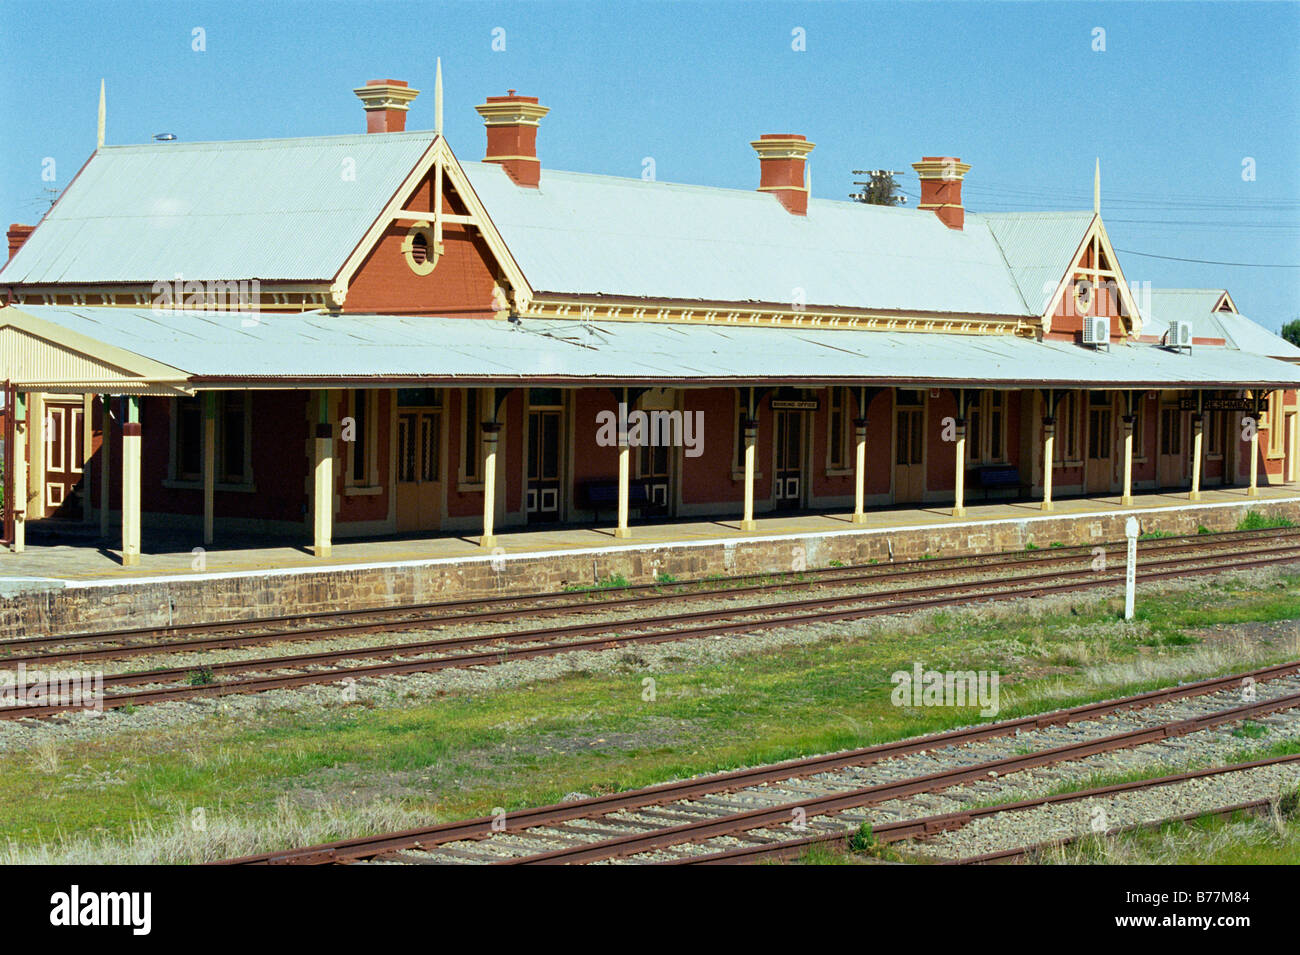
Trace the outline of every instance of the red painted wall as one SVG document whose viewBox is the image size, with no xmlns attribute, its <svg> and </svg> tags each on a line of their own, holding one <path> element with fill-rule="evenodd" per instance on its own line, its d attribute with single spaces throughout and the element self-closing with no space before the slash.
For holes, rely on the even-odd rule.
<svg viewBox="0 0 1300 955">
<path fill-rule="evenodd" d="M 412 271 L 401 248 L 412 221 L 396 220 L 385 231 L 353 277 L 344 307 L 347 312 L 413 312 L 487 318 L 493 317 L 493 291 L 495 284 L 495 265 L 486 244 L 476 231 L 463 226 L 445 225 L 443 232 L 444 253 L 431 274 L 421 276 Z M 431 184 L 426 180 L 404 204 L 404 208 L 420 211 L 432 209 Z M 466 209 L 445 181 L 443 209 L 449 213 L 464 214 Z"/>
</svg>

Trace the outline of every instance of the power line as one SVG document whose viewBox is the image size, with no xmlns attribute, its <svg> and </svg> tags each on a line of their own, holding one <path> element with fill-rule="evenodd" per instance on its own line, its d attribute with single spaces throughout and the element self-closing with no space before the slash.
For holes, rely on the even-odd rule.
<svg viewBox="0 0 1300 955">
<path fill-rule="evenodd" d="M 1168 260 L 1200 264 L 1209 264 L 1221 266 L 1267 268 L 1300 268 L 1300 265 L 1292 264 L 1271 264 L 1231 262 L 1207 260 L 1161 255 L 1116 248 L 1116 252 L 1132 255 Z"/>
</svg>

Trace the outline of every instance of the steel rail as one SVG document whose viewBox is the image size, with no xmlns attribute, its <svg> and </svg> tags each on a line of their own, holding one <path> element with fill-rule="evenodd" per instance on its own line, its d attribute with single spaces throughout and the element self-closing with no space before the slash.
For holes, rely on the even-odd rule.
<svg viewBox="0 0 1300 955">
<path fill-rule="evenodd" d="M 1197 770 L 982 807 L 950 813 L 886 822 L 872 826 L 872 836 L 878 843 L 889 844 L 911 839 L 926 838 L 945 832 L 958 830 L 978 819 L 1042 807 L 1161 787 L 1191 780 L 1247 771 L 1268 766 L 1300 762 L 1300 753 Z M 705 855 L 660 861 L 657 865 L 724 865 L 751 864 L 757 861 L 795 858 L 814 845 L 827 845 L 848 848 L 855 830 L 848 829 L 841 832 L 825 832 L 772 844 L 741 847 Z M 976 861 L 991 861 L 993 857 L 1008 858 L 1026 854 L 1034 846 L 1027 846 L 960 860 L 945 860 L 940 864 L 972 864 Z M 1036 846 L 1061 844 L 1058 842 L 1036 844 Z M 1270 800 L 1258 800 L 1266 805 Z"/>
<path fill-rule="evenodd" d="M 1111 837 L 1126 833 L 1158 828 L 1174 823 L 1186 823 L 1208 817 L 1229 817 L 1237 813 L 1257 811 L 1270 807 L 1276 802 L 1271 799 L 1256 799 L 1227 806 L 1191 812 L 1158 820 L 1138 823 L 1127 826 L 1110 828 L 1104 832 L 1073 836 L 961 859 L 940 861 L 938 865 L 977 865 L 1010 862 L 1043 852 L 1073 844 L 1091 836 L 1100 837 Z"/>
<path fill-rule="evenodd" d="M 818 611 L 774 618 L 713 624 L 682 630 L 652 631 L 487 652 L 305 672 L 297 674 L 247 678 L 227 682 L 154 688 L 131 693 L 105 694 L 99 702 L 103 708 L 196 698 L 260 692 L 308 685 L 337 683 L 343 680 L 499 664 L 513 660 L 557 655 L 578 650 L 604 650 L 621 646 L 673 642 L 707 636 L 843 621 L 963 604 L 978 600 L 999 600 L 1081 591 L 1116 583 L 1118 578 L 1108 575 L 1100 579 L 1054 584 L 1032 584 L 998 591 L 905 601 L 877 606 Z M 1143 582 L 1300 561 L 1300 553 L 1290 552 L 1284 555 L 1234 563 L 1231 568 L 1205 565 L 1205 558 L 1166 559 L 1165 563 L 1196 564 L 1200 566 L 1142 574 Z M 49 701 L 23 707 L 0 707 L 0 719 L 40 718 L 72 709 L 87 709 L 85 702 Z M 269 658 L 209 665 L 208 669 L 233 668 L 269 670 L 288 667 L 283 658 Z M 299 659 L 298 666 L 307 666 L 326 655 L 358 658 L 370 650 L 383 650 L 383 655 L 393 656 L 392 646 L 306 655 L 310 660 Z M 127 685 L 141 682 L 139 672 L 104 676 L 104 685 Z M 872 595 L 795 602 L 815 606 L 868 601 Z M 155 671 L 149 677 L 159 683 L 165 676 L 190 675 L 202 666 Z M 679 615 L 675 618 L 739 616 L 741 611 L 731 610 Z M 521 631 L 497 637 L 497 642 L 521 640 Z M 947 585 L 943 588 L 924 588 L 925 593 L 959 586 L 968 591 L 971 586 Z M 780 604 L 743 611 L 761 614 Z M 482 644 L 492 642 L 484 637 L 459 639 Z M 610 630 L 610 624 L 589 624 L 582 627 Z M 571 631 L 575 628 L 558 628 L 550 633 Z"/>
<path fill-rule="evenodd" d="M 1090 588 L 1118 581 L 1118 575 L 1109 574 L 1097 581 L 1094 571 L 1042 574 L 1020 579 L 1014 586 L 986 589 L 1000 580 L 964 581 L 945 585 L 702 611 L 613 624 L 603 622 L 402 644 L 324 651 L 293 656 L 257 658 L 107 675 L 101 679 L 104 687 L 136 685 L 187 678 L 201 668 L 215 674 L 270 671 L 314 666 L 342 660 L 379 657 L 392 658 L 473 646 L 543 642 L 542 646 L 461 654 L 422 660 L 315 671 L 295 676 L 271 676 L 196 686 L 183 686 L 104 696 L 103 705 L 108 707 L 198 696 L 240 692 L 334 682 L 356 675 L 377 676 L 494 664 L 585 649 L 598 650 L 620 645 L 677 641 L 727 633 L 746 632 L 927 609 L 975 600 L 1002 600 Z M 1194 564 L 1194 568 L 1142 574 L 1142 581 L 1223 570 L 1200 556 L 1149 561 L 1147 567 Z M 625 631 L 667 623 L 705 622 L 757 615 L 768 614 L 765 619 L 699 626 L 687 629 L 627 633 L 560 642 L 562 638 L 618 630 Z M 0 720 L 84 707 L 81 703 L 66 705 L 48 702 L 30 707 L 0 709 Z M 1289 546 L 1282 557 L 1257 558 L 1245 566 L 1236 560 L 1240 554 L 1212 556 L 1234 560 L 1231 569 L 1271 562 L 1300 561 L 1300 550 Z M 772 617 L 773 612 L 811 609 L 815 612 Z M 828 609 L 865 603 L 874 606 L 848 610 Z M 1036 583 L 1043 578 L 1066 582 L 1047 585 Z M 929 595 L 915 600 L 896 600 L 914 594 Z M 1083 584 L 1067 582 L 1080 577 L 1088 578 Z M 930 595 L 956 592 L 956 596 L 936 597 Z M 35 658 L 37 663 L 49 662 L 48 658 Z M 1274 553 L 1273 548 L 1255 553 Z M 26 661 L 4 661 L 9 665 Z"/>
<path fill-rule="evenodd" d="M 389 607 L 364 608 L 138 628 L 18 638 L 0 639 L 0 652 L 42 646 L 119 641 L 125 638 L 247 629 L 277 624 L 437 611 L 443 613 L 465 608 L 506 605 L 502 611 L 476 611 L 444 618 L 436 615 L 357 623 L 347 627 L 320 627 L 151 644 L 124 644 L 104 650 L 105 654 L 144 648 L 208 649 L 287 639 L 307 639 L 324 634 L 459 624 L 479 620 L 496 620 L 519 613 L 518 604 L 529 601 L 570 601 L 553 607 L 525 608 L 539 614 L 575 613 L 638 604 L 725 596 L 778 589 L 852 584 L 864 581 L 898 579 L 924 572 L 1056 564 L 1074 561 L 1102 546 L 1108 554 L 1126 546 L 1121 541 L 1050 549 L 911 560 L 898 562 L 738 575 L 728 579 L 767 581 L 747 586 L 691 589 L 710 582 L 706 579 L 632 585 L 618 588 L 616 597 L 601 597 L 613 591 L 595 589 L 494 596 Z M 1281 539 L 1300 536 L 1300 528 L 1267 528 L 1207 535 L 1189 535 L 1151 540 L 1144 548 L 1147 553 L 1188 548 L 1216 548 L 1259 539 Z M 628 597 L 629 593 L 654 591 L 645 597 Z M 0 662 L 17 661 L 17 657 L 0 657 Z M 601 599 L 573 600 L 584 595 Z"/>
<path fill-rule="evenodd" d="M 721 794 L 760 784 L 808 776 L 852 766 L 863 766 L 939 747 L 958 746 L 1047 727 L 1094 719 L 1111 714 L 1214 693 L 1236 686 L 1249 679 L 1261 684 L 1300 672 L 1300 659 L 1257 669 L 1093 703 L 860 748 L 719 773 L 597 796 L 577 802 L 565 802 L 511 811 L 507 815 L 512 831 L 662 804 L 703 795 Z M 494 817 L 488 816 L 297 849 L 274 851 L 226 861 L 246 864 L 350 861 L 390 850 L 420 848 L 449 842 L 492 838 Z"/>
<path fill-rule="evenodd" d="M 1016 772 L 1182 736 L 1232 722 L 1300 706 L 1300 693 L 1292 693 L 1187 719 L 1024 754 L 1020 754 L 907 779 L 881 783 L 842 793 L 835 793 L 644 832 L 637 832 L 588 844 L 502 860 L 494 864 L 516 865 L 586 863 L 636 855 L 684 844 L 691 844 L 789 822 L 797 810 L 811 818 L 947 788 L 987 777 L 992 771 L 1000 777 Z"/>
</svg>

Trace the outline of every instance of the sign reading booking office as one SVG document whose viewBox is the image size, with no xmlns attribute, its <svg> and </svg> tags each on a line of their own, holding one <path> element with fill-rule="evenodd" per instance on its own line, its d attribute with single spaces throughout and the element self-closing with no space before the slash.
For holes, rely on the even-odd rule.
<svg viewBox="0 0 1300 955">
<path fill-rule="evenodd" d="M 603 410 L 596 414 L 596 444 L 602 447 L 682 447 L 686 457 L 699 457 L 703 452 L 704 412 L 700 410 L 685 412 L 677 410 L 628 411 L 626 402 L 620 402 L 617 411 Z"/>
</svg>

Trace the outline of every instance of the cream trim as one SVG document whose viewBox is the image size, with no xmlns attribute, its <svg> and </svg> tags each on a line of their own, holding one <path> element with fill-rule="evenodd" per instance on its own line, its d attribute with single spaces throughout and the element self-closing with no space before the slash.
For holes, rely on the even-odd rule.
<svg viewBox="0 0 1300 955">
<path fill-rule="evenodd" d="M 977 316 L 944 317 L 931 314 L 913 313 L 886 315 L 861 312 L 808 309 L 735 307 L 726 303 L 681 305 L 648 305 L 633 301 L 535 298 L 523 315 L 532 318 L 573 318 L 585 320 L 654 322 L 685 324 L 705 324 L 845 328 L 881 331 L 941 332 L 978 335 L 997 334 L 1024 334 L 1031 330 L 1026 320 L 1015 317 Z"/>
<path fill-rule="evenodd" d="M 188 373 L 33 316 L 14 307 L 0 308 L 0 336 L 4 329 L 11 329 L 23 339 L 6 357 L 9 376 L 19 388 L 60 393 L 110 392 L 167 394 L 194 393 L 186 386 Z M 30 375 L 15 374 L 24 362 L 38 366 L 42 372 L 54 371 L 47 363 L 58 352 L 79 363 L 103 366 L 103 373 L 94 377 Z"/>
<path fill-rule="evenodd" d="M 1094 214 L 1093 219 L 1071 258 L 1068 268 L 1048 302 L 1040 318 L 1044 334 L 1051 332 L 1052 319 L 1061 302 L 1066 290 L 1074 285 L 1076 272 L 1085 271 L 1113 277 L 1118 288 L 1122 303 L 1130 315 L 1126 335 L 1135 338 L 1141 334 L 1142 318 L 1131 293 L 1114 250 L 1099 214 Z M 1095 239 L 1114 267 L 1111 271 L 1098 268 L 1082 269 L 1077 265 L 1084 250 Z"/>
</svg>

